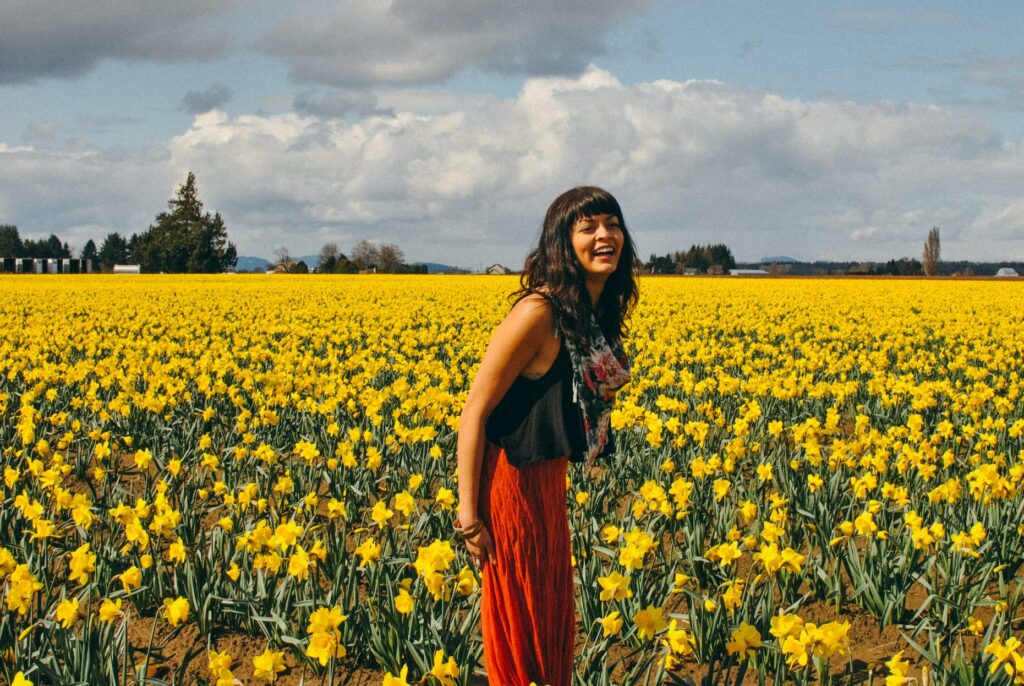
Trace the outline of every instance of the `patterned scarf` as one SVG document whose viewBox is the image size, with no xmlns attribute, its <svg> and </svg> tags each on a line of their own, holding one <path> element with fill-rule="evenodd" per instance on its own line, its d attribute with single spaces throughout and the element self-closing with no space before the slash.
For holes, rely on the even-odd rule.
<svg viewBox="0 0 1024 686">
<path fill-rule="evenodd" d="M 614 404 L 615 391 L 630 382 L 629 362 L 620 343 L 610 346 L 595 317 L 592 313 L 589 325 L 589 338 L 579 341 L 563 332 L 563 340 L 569 352 L 573 368 L 573 401 L 580 405 L 587 445 L 586 461 L 589 466 L 603 450 L 607 442 L 611 411 Z"/>
</svg>

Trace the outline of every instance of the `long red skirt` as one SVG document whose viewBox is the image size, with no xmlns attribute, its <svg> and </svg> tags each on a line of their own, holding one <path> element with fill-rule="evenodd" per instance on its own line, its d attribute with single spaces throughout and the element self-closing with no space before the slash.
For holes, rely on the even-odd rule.
<svg viewBox="0 0 1024 686">
<path fill-rule="evenodd" d="M 567 458 L 541 461 L 520 469 L 509 464 L 501 448 L 487 442 L 481 479 L 480 514 L 492 535 L 497 557 L 484 563 L 482 571 L 482 627 L 485 664 L 490 686 L 528 686 L 532 681 L 541 686 L 570 686 L 575 632 L 575 617 L 570 539 L 566 503 Z"/>
</svg>

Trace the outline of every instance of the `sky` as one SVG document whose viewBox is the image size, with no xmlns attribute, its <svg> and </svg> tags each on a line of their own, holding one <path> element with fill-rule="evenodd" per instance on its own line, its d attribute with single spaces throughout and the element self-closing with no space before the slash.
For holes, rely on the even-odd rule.
<svg viewBox="0 0 1024 686">
<path fill-rule="evenodd" d="M 560 192 L 577 185 L 600 185 L 615 194 L 642 258 L 708 243 L 726 243 L 741 263 L 770 256 L 865 261 L 919 256 L 930 228 L 940 227 L 943 260 L 1024 260 L 1024 8 L 1017 2 L 915 2 L 584 0 L 359 0 L 283 3 L 264 0 L 0 0 L 0 224 L 15 224 L 23 237 L 59 236 L 76 249 L 116 231 L 126 236 L 146 230 L 191 170 L 207 210 L 219 212 L 240 255 L 271 258 L 280 246 L 293 255 L 315 254 L 328 241 L 347 251 L 361 240 L 397 244 L 407 259 L 482 269 L 495 262 L 518 269 L 537 238 L 546 207 Z"/>
</svg>

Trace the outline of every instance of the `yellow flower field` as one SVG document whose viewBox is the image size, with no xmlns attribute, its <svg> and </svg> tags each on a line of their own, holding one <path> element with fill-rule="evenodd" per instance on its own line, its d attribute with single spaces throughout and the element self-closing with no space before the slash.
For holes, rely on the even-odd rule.
<svg viewBox="0 0 1024 686">
<path fill-rule="evenodd" d="M 0 279 L 0 683 L 300 683 L 468 684 L 480 658 L 478 576 L 450 530 L 456 507 L 455 438 L 461 406 L 490 332 L 507 310 L 513 277 L 425 276 L 25 277 Z M 931 684 L 1024 684 L 1024 458 L 1024 327 L 1021 284 L 993 281 L 645 278 L 629 342 L 634 381 L 621 392 L 612 420 L 619 452 L 590 471 L 574 465 L 566 486 L 577 578 L 577 684 L 685 683 L 705 677 L 721 683 L 901 683 L 926 672 Z"/>
</svg>

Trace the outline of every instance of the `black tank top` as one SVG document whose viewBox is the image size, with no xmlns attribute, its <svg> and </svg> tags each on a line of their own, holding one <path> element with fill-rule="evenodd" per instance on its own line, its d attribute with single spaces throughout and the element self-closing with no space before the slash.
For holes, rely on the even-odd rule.
<svg viewBox="0 0 1024 686">
<path fill-rule="evenodd" d="M 580 409 L 572 400 L 572 370 L 570 357 L 567 348 L 560 344 L 559 353 L 549 370 L 537 380 L 520 375 L 514 381 L 504 396 L 492 412 L 485 425 L 485 434 L 488 441 L 504 449 L 509 463 L 517 467 L 523 467 L 534 462 L 568 456 L 571 461 L 582 461 L 587 449 Z M 608 445 L 602 455 L 608 454 L 613 449 L 610 435 Z"/>
</svg>

